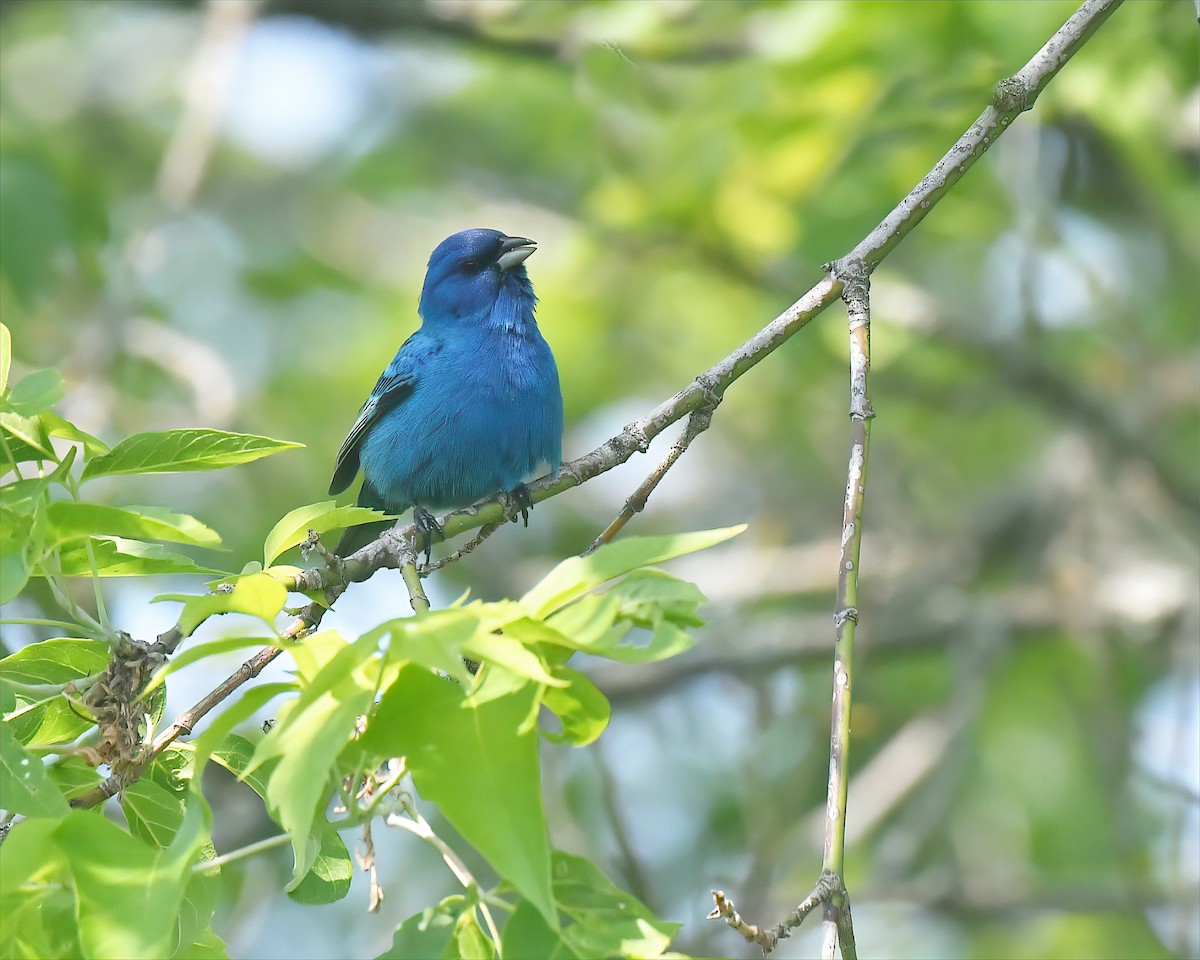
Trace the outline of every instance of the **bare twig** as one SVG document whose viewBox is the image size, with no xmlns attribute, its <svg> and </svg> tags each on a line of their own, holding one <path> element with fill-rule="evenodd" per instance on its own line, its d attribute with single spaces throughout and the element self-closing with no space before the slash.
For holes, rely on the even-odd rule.
<svg viewBox="0 0 1200 960">
<path fill-rule="evenodd" d="M 501 527 L 500 523 L 494 523 L 481 526 L 476 535 L 452 553 L 440 559 L 421 567 L 422 577 L 450 564 L 458 561 L 470 553 Z"/>
<path fill-rule="evenodd" d="M 445 863 L 464 888 L 473 893 L 478 891 L 478 883 L 466 864 L 450 846 L 435 832 L 427 821 L 416 809 L 410 796 L 402 793 L 400 797 L 400 804 L 405 814 L 391 813 L 386 818 L 387 825 L 405 829 L 429 843 L 440 853 Z M 494 944 L 499 945 L 501 941 L 499 931 L 489 907 L 481 898 L 476 905 L 483 917 Z"/>
<path fill-rule="evenodd" d="M 644 510 L 649 497 L 671 468 L 675 464 L 697 436 L 711 425 L 713 411 L 721 398 L 714 396 L 710 404 L 693 410 L 688 416 L 684 429 L 663 459 L 627 500 L 619 514 L 583 553 L 584 557 L 593 552 L 600 546 L 611 541 L 636 514 Z"/>
<path fill-rule="evenodd" d="M 367 820 L 363 825 L 363 849 L 356 852 L 356 858 L 360 868 L 369 874 L 369 895 L 368 912 L 377 913 L 384 900 L 384 890 L 379 882 L 376 861 L 376 855 L 372 833 L 372 820 Z"/>
</svg>

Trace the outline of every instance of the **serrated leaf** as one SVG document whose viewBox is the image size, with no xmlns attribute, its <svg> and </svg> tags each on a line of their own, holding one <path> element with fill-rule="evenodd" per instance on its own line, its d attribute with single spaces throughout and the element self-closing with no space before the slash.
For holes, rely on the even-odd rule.
<svg viewBox="0 0 1200 960">
<path fill-rule="evenodd" d="M 62 543 L 85 537 L 117 537 L 138 540 L 154 540 L 208 547 L 218 547 L 221 541 L 217 533 L 193 517 L 156 507 L 132 507 L 122 508 L 96 504 L 64 501 L 49 504 L 48 512 L 54 543 Z"/>
<path fill-rule="evenodd" d="M 275 618 L 280 613 L 287 598 L 287 589 L 268 574 L 260 573 L 237 578 L 230 590 L 221 589 L 205 595 L 188 595 L 170 594 L 157 596 L 150 602 L 178 602 L 184 605 L 177 624 L 185 637 L 190 636 L 201 623 L 211 616 L 228 613 L 241 613 L 259 618 L 274 629 Z"/>
<path fill-rule="evenodd" d="M 355 506 L 337 506 L 336 501 L 326 501 L 297 508 L 280 519 L 268 535 L 264 544 L 264 565 L 269 566 L 285 551 L 305 541 L 309 529 L 320 533 L 387 518 L 388 514 L 367 508 Z"/>
<path fill-rule="evenodd" d="M 744 531 L 745 525 L 740 526 L 666 536 L 629 538 L 606 544 L 587 557 L 571 557 L 559 564 L 520 600 L 533 618 L 541 619 L 603 583 L 641 567 L 661 562 L 715 545 Z"/>
<path fill-rule="evenodd" d="M 551 926 L 558 924 L 550 889 L 549 841 L 540 788 L 540 774 L 536 732 L 522 729 L 536 702 L 534 689 L 526 684 L 516 692 L 478 702 L 466 699 L 462 688 L 415 665 L 407 663 L 384 694 L 360 741 L 365 751 L 382 756 L 405 756 L 419 794 L 435 803 L 457 831 L 487 859 L 493 868 L 536 905 Z"/>
<path fill-rule="evenodd" d="M 57 371 L 50 369 L 44 369 L 31 372 L 14 385 L 4 401 L 5 408 L 25 417 L 32 417 L 50 408 L 63 398 L 65 387 L 62 377 Z"/>
<path fill-rule="evenodd" d="M 211 470 L 249 462 L 289 449 L 301 448 L 302 444 L 253 435 L 201 429 L 184 429 L 138 434 L 121 441 L 107 453 L 89 460 L 81 479 L 87 480 L 102 476 Z"/>
<path fill-rule="evenodd" d="M 118 537 L 95 537 L 90 540 L 98 574 L 103 577 L 191 574 L 224 576 L 228 572 L 200 565 L 185 555 L 171 551 L 159 544 Z M 65 576 L 91 576 L 91 565 L 84 543 L 73 543 L 64 547 L 59 557 L 60 573 Z"/>
<path fill-rule="evenodd" d="M 3 806 L 7 811 L 30 817 L 64 817 L 70 809 L 63 794 L 49 778 L 42 760 L 26 751 L 8 729 L 6 725 L 0 725 L 0 794 L 3 798 Z"/>
</svg>

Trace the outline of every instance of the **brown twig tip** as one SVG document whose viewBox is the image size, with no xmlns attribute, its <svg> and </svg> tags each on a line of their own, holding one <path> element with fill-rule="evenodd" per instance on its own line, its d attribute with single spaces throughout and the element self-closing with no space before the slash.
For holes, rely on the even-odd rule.
<svg viewBox="0 0 1200 960">
<path fill-rule="evenodd" d="M 733 929 L 740 934 L 749 942 L 757 943 L 763 951 L 764 956 L 768 955 L 778 943 L 779 936 L 771 932 L 764 931 L 756 925 L 747 922 L 741 917 L 732 901 L 727 898 L 723 891 L 713 889 L 714 908 L 705 918 L 711 920 L 723 920 Z"/>
</svg>

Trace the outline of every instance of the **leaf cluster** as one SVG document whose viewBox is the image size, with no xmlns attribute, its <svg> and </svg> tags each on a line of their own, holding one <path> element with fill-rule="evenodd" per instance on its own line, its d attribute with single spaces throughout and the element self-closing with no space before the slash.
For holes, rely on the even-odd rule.
<svg viewBox="0 0 1200 960">
<path fill-rule="evenodd" d="M 6 526 L 5 599 L 16 598 L 33 578 L 45 578 L 60 597 L 71 634 L 31 644 L 0 661 L 0 786 L 6 834 L 0 868 L 0 954 L 6 956 L 183 957 L 225 955 L 211 924 L 224 863 L 242 853 L 218 857 L 211 840 L 213 813 L 201 787 L 201 773 L 210 762 L 226 768 L 256 793 L 293 852 L 289 897 L 313 906 L 340 900 L 349 892 L 353 864 L 341 833 L 380 820 L 429 827 L 414 805 L 433 804 L 491 871 L 400 925 L 387 956 L 659 956 L 677 930 L 610 883 L 593 863 L 553 847 L 542 801 L 539 740 L 584 747 L 600 737 L 612 715 L 609 701 L 585 673 L 567 664 L 576 653 L 631 664 L 659 661 L 688 649 L 703 597 L 696 587 L 651 566 L 728 539 L 739 529 L 626 540 L 560 563 L 519 600 L 461 602 L 424 615 L 391 619 L 353 639 L 329 629 L 286 641 L 276 626 L 300 570 L 271 563 L 315 528 L 378 519 L 374 512 L 317 503 L 284 516 L 265 539 L 264 560 L 211 583 L 205 594 L 172 593 L 155 599 L 182 604 L 175 634 L 185 639 L 212 616 L 233 612 L 250 615 L 270 629 L 261 636 L 229 636 L 186 647 L 161 665 L 125 710 L 139 717 L 138 737 L 148 745 L 161 722 L 164 688 L 179 669 L 249 646 L 279 646 L 292 662 L 289 677 L 241 691 L 195 740 L 114 756 L 93 708 L 108 694 L 118 659 L 129 656 L 130 638 L 70 602 L 74 577 L 89 574 L 102 612 L 101 577 L 207 572 L 189 559 L 154 552 L 161 541 L 212 547 L 218 534 L 193 517 L 152 508 L 119 507 L 88 501 L 84 484 L 101 476 L 208 469 L 240 464 L 296 445 L 259 437 L 195 430 L 136 435 L 109 449 L 52 412 L 62 380 L 39 371 L 0 392 L 8 479 L 0 489 Z M 95 789 L 109 769 L 132 771 L 118 797 L 127 827 L 72 804 Z M 255 743 L 236 729 L 269 704 L 276 721 Z"/>
</svg>

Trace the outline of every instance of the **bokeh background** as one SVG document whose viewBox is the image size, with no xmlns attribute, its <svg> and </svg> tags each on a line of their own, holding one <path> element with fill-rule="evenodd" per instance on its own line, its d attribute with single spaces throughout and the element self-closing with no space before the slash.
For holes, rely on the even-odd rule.
<svg viewBox="0 0 1200 960">
<path fill-rule="evenodd" d="M 21 370 L 56 366 L 68 380 L 62 413 L 110 442 L 137 430 L 206 425 L 304 442 L 307 448 L 224 473 L 115 482 L 96 491 L 114 503 L 157 503 L 197 515 L 220 531 L 230 552 L 206 558 L 233 568 L 260 555 L 263 536 L 289 508 L 323 499 L 335 450 L 379 371 L 410 330 L 428 251 L 454 230 L 485 225 L 540 241 L 530 267 L 565 389 L 568 458 L 580 455 L 671 394 L 778 314 L 892 207 L 979 113 L 994 82 L 1018 68 L 1074 10 L 1073 3 L 628 2 L 54 2 L 9 0 L 0 7 L 0 303 Z M 864 957 L 1184 957 L 1200 952 L 1200 294 L 1200 93 L 1192 2 L 1125 3 L 996 146 L 874 275 L 874 424 L 863 552 L 847 871 Z M 740 381 L 629 534 L 750 524 L 735 542 L 671 567 L 706 590 L 710 622 L 689 655 L 663 665 L 592 671 L 615 705 L 612 728 L 589 750 L 546 746 L 544 780 L 557 846 L 588 855 L 663 916 L 684 922 L 677 948 L 705 956 L 756 954 L 723 925 L 704 922 L 711 887 L 725 888 L 748 918 L 772 923 L 807 893 L 818 872 L 827 758 L 832 604 L 848 435 L 845 315 L 832 309 Z M 375 831 L 386 903 L 368 917 L 364 883 L 334 907 L 301 908 L 279 893 L 291 863 L 280 850 L 229 867 L 218 929 L 236 957 L 370 956 L 386 947 L 395 923 L 454 888 L 440 860 L 411 837 Z M 528 531 L 511 526 L 428 584 L 434 602 L 517 594 L 596 536 L 671 439 L 664 436 L 648 456 L 537 508 Z M 327 623 L 352 634 L 407 609 L 399 575 L 386 571 L 346 594 Z M 106 582 L 114 622 L 145 638 L 169 626 L 174 610 L 149 597 L 201 584 Z M 219 850 L 275 833 L 245 788 L 214 778 Z M 199 667 L 180 674 L 169 709 L 185 708 L 215 677 Z M 778 956 L 816 956 L 819 923 L 780 945 Z M 46 601 L 35 587 L 5 614 L 28 616 Z M 4 627 L 9 651 L 44 634 Z"/>
</svg>

